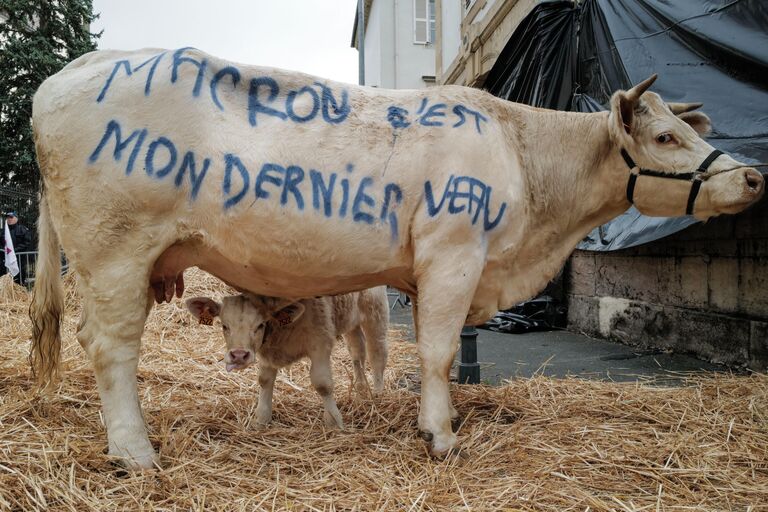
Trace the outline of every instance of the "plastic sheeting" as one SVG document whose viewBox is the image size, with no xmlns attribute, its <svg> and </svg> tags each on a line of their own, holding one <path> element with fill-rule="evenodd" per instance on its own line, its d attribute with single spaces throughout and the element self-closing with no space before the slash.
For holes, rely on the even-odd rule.
<svg viewBox="0 0 768 512">
<path fill-rule="evenodd" d="M 711 144 L 745 162 L 768 162 L 768 2 L 760 0 L 587 0 L 580 5 L 562 1 L 539 4 L 520 24 L 499 56 L 485 83 L 489 92 L 505 99 L 546 108 L 587 112 L 604 110 L 614 90 L 625 89 L 656 72 L 660 76 L 651 89 L 670 102 L 704 102 L 703 110 L 712 118 L 713 132 L 709 138 Z M 643 216 L 634 208 L 594 231 L 579 245 L 580 249 L 604 251 L 631 247 L 670 235 L 696 222 L 692 217 L 654 218 Z"/>
</svg>

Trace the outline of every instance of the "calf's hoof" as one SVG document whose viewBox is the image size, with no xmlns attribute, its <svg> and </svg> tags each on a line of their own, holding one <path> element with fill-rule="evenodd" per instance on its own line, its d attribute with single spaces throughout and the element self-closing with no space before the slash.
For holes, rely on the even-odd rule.
<svg viewBox="0 0 768 512">
<path fill-rule="evenodd" d="M 343 421 L 339 413 L 333 414 L 325 410 L 324 415 L 324 423 L 327 428 L 333 430 L 343 430 L 344 426 Z"/>
<path fill-rule="evenodd" d="M 124 468 L 130 471 L 134 471 L 146 469 L 154 469 L 159 468 L 159 457 L 152 449 L 150 452 L 138 453 L 131 453 L 126 450 L 121 450 L 114 448 L 110 448 L 109 453 L 110 456 L 115 458 L 116 462 L 120 464 Z"/>
</svg>

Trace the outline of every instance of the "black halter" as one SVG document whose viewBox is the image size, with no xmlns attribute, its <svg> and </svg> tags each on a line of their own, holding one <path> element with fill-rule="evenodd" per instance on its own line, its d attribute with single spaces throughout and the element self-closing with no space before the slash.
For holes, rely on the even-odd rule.
<svg viewBox="0 0 768 512">
<path fill-rule="evenodd" d="M 626 195 L 630 203 L 634 204 L 633 197 L 636 181 L 639 176 L 649 176 L 662 178 L 682 180 L 691 182 L 691 187 L 688 198 L 686 210 L 686 215 L 693 215 L 694 205 L 702 184 L 709 177 L 702 175 L 707 171 L 709 167 L 723 152 L 719 150 L 715 149 L 710 153 L 695 171 L 680 173 L 672 173 L 661 171 L 640 168 L 629 155 L 625 149 L 621 149 L 621 155 L 631 171 L 627 185 Z M 638 172 L 634 172 L 636 168 Z"/>
</svg>

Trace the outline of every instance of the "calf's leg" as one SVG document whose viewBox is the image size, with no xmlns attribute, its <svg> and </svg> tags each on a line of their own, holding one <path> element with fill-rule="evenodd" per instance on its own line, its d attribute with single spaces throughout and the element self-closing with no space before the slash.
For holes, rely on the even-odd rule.
<svg viewBox="0 0 768 512">
<path fill-rule="evenodd" d="M 259 378 L 260 390 L 256 412 L 256 421 L 258 426 L 266 426 L 271 422 L 272 416 L 272 402 L 274 385 L 277 373 L 277 368 L 262 362 L 260 368 Z"/>
<path fill-rule="evenodd" d="M 330 362 L 332 343 L 328 345 L 327 350 L 320 350 L 311 355 L 310 379 L 313 386 L 323 400 L 324 406 L 324 417 L 325 425 L 329 428 L 335 428 L 344 429 L 343 421 L 333 395 L 333 381 Z"/>
</svg>

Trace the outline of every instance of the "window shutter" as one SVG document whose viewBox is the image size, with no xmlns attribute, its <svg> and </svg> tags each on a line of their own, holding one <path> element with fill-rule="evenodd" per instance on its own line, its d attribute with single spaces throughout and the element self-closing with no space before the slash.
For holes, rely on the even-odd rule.
<svg viewBox="0 0 768 512">
<path fill-rule="evenodd" d="M 428 33 L 429 29 L 428 20 L 428 0 L 414 0 L 414 43 L 419 44 L 424 44 L 428 43 Z"/>
</svg>

